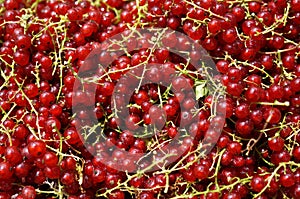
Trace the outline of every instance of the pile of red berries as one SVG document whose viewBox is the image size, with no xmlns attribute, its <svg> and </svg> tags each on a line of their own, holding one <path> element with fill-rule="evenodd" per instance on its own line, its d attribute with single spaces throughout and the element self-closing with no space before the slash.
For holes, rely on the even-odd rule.
<svg viewBox="0 0 300 199">
<path fill-rule="evenodd" d="M 300 198 L 300 0 L 112 0 L 79 1 L 68 0 L 3 0 L 0 6 L 0 168 L 0 199 L 21 199 L 48 198 L 91 199 L 95 198 L 126 199 L 134 198 L 145 199 L 237 199 Z M 140 34 L 145 29 L 155 31 L 154 37 L 151 33 Z"/>
</svg>

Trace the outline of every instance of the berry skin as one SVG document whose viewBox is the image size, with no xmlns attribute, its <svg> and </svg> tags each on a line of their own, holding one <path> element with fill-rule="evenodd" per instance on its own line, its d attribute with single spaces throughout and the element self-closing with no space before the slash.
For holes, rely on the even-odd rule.
<svg viewBox="0 0 300 199">
<path fill-rule="evenodd" d="M 74 173 L 70 172 L 66 172 L 62 174 L 60 178 L 61 183 L 65 185 L 73 184 L 75 182 L 76 178 Z"/>
<path fill-rule="evenodd" d="M 45 165 L 50 167 L 55 166 L 58 164 L 58 159 L 57 155 L 53 152 L 46 152 L 44 155 L 43 160 Z"/>
<path fill-rule="evenodd" d="M 29 174 L 30 168 L 30 164 L 25 162 L 21 162 L 21 163 L 15 166 L 15 175 L 20 178 L 25 177 Z"/>
<path fill-rule="evenodd" d="M 136 1 L 108 0 L 95 3 L 86 0 L 76 1 L 40 1 L 2 0 L 0 16 L 0 72 L 0 131 L 0 199 L 16 198 L 20 199 L 64 197 L 72 199 L 91 199 L 97 196 L 112 199 L 135 198 L 145 199 L 182 197 L 191 199 L 300 198 L 300 169 L 296 168 L 300 161 L 300 136 L 298 132 L 300 117 L 300 75 L 299 52 L 300 0 L 230 1 L 203 0 L 191 1 L 169 0 L 144 0 Z M 163 29 L 152 36 L 147 30 L 156 31 L 158 27 Z M 158 167 L 154 163 L 164 160 Z M 121 171 L 126 165 L 127 171 Z"/>
<path fill-rule="evenodd" d="M 197 179 L 202 180 L 208 177 L 209 172 L 209 168 L 207 166 L 203 165 L 196 165 L 193 170 L 193 174 L 195 175 Z"/>
<path fill-rule="evenodd" d="M 59 179 L 60 175 L 60 171 L 61 172 L 59 167 L 57 166 L 53 166 L 55 167 L 45 167 L 44 169 L 44 173 L 47 178 L 52 179 Z"/>
<path fill-rule="evenodd" d="M 279 109 L 275 108 L 268 108 L 263 114 L 263 116 L 266 121 L 267 122 L 271 124 L 276 124 L 280 121 L 281 117 L 281 113 Z"/>
<path fill-rule="evenodd" d="M 28 144 L 28 151 L 30 155 L 33 155 L 31 156 L 38 158 L 36 157 L 41 157 L 45 154 L 46 150 L 46 146 L 45 142 L 44 142 L 40 140 L 35 140 L 37 141 L 33 141 Z"/>
<path fill-rule="evenodd" d="M 299 161 L 300 159 L 300 147 L 298 146 L 296 146 L 293 151 L 293 155 L 295 159 Z"/>
<path fill-rule="evenodd" d="M 212 32 L 210 33 L 214 34 L 221 30 L 221 21 L 217 19 L 212 19 L 208 24 L 208 28 L 209 32 Z"/>
<path fill-rule="evenodd" d="M 7 161 L 8 161 L 12 164 L 15 165 L 22 162 L 22 158 L 21 154 L 19 150 L 16 146 L 11 146 L 13 147 L 7 147 L 4 155 Z"/>
<path fill-rule="evenodd" d="M 234 192 L 230 192 L 232 193 L 227 193 L 223 196 L 225 197 L 221 197 L 224 199 L 241 199 L 241 197 L 238 193 Z"/>
<path fill-rule="evenodd" d="M 293 192 L 293 196 L 296 198 L 300 197 L 300 185 L 298 184 L 297 183 L 293 189 L 292 188 Z"/>
<path fill-rule="evenodd" d="M 259 192 L 265 187 L 266 183 L 263 177 L 259 176 L 254 176 L 251 181 L 251 185 L 252 189 L 256 192 Z"/>
<path fill-rule="evenodd" d="M 19 50 L 14 53 L 13 58 L 16 63 L 17 64 L 23 67 L 29 64 L 30 59 L 30 55 L 28 51 L 24 50 Z"/>
<path fill-rule="evenodd" d="M 300 1 L 298 0 L 292 0 L 291 3 L 292 10 L 294 10 L 296 12 L 300 12 Z"/>
<path fill-rule="evenodd" d="M 11 165 L 9 164 L 11 163 L 5 162 L 1 162 L 0 165 L 0 179 L 3 180 L 7 180 L 11 178 L 13 174 L 13 169 Z"/>
<path fill-rule="evenodd" d="M 41 94 L 40 97 L 40 101 L 44 106 L 48 107 L 52 104 L 53 104 L 55 100 L 55 95 L 53 93 L 47 92 L 45 92 Z"/>
<path fill-rule="evenodd" d="M 249 87 L 245 93 L 245 98 L 246 96 L 247 101 L 252 102 L 258 102 L 260 100 L 261 96 L 261 90 L 260 88 L 255 86 L 250 86 L 252 87 Z"/>
<path fill-rule="evenodd" d="M 18 48 L 21 49 L 26 49 L 30 48 L 31 44 L 31 38 L 29 36 L 25 35 L 18 35 L 15 42 Z"/>
<path fill-rule="evenodd" d="M 22 193 L 21 193 L 23 198 L 26 199 L 35 199 L 36 197 L 36 192 L 34 187 L 30 186 L 26 186 L 22 189 Z"/>
<path fill-rule="evenodd" d="M 243 119 L 248 117 L 250 113 L 250 109 L 249 105 L 244 103 L 245 104 L 240 104 L 240 105 L 236 107 L 235 112 L 236 117 L 240 118 L 238 119 Z"/>
<path fill-rule="evenodd" d="M 149 192 L 144 192 L 140 194 L 139 199 L 154 199 L 155 197 L 153 193 Z"/>
<path fill-rule="evenodd" d="M 243 136 L 249 136 L 252 131 L 254 128 L 253 122 L 252 121 L 247 119 L 242 119 L 244 120 L 238 120 L 236 123 L 236 129 L 239 134 Z"/>
<path fill-rule="evenodd" d="M 286 187 L 290 187 L 294 185 L 295 183 L 295 179 L 293 174 L 287 173 L 288 174 L 284 174 L 280 176 L 280 180 L 279 180 L 282 186 Z"/>
<path fill-rule="evenodd" d="M 216 65 L 217 68 L 219 72 L 224 74 L 227 73 L 227 72 L 229 68 L 229 62 L 224 60 L 221 60 L 217 62 Z"/>
<path fill-rule="evenodd" d="M 281 151 L 284 147 L 284 140 L 280 137 L 275 137 L 277 138 L 273 138 L 269 140 L 268 139 L 268 144 L 269 148 L 273 151 Z"/>
</svg>

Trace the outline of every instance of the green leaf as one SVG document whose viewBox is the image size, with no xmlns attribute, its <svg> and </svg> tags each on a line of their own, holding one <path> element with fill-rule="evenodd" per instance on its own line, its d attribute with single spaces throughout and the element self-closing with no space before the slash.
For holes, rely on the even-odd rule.
<svg viewBox="0 0 300 199">
<path fill-rule="evenodd" d="M 204 80 L 200 80 L 202 81 L 196 81 L 195 83 L 196 87 L 195 90 L 196 98 L 197 100 L 207 95 L 208 94 L 208 90 L 206 86 L 206 81 Z"/>
</svg>

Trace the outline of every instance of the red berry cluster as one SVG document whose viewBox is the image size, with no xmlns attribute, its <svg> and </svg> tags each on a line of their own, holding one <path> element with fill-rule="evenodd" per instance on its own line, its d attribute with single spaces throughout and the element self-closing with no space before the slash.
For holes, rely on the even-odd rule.
<svg viewBox="0 0 300 199">
<path fill-rule="evenodd" d="M 300 0 L 223 0 L 106 0 L 102 1 L 70 0 L 3 0 L 0 6 L 0 120 L 0 199 L 23 199 L 46 198 L 90 199 L 97 198 L 122 199 L 128 198 L 151 199 L 157 198 L 168 199 L 187 198 L 191 199 L 300 198 L 300 11 Z M 149 34 L 141 39 L 129 35 L 145 28 L 167 30 L 157 48 L 153 48 L 154 38 Z M 107 41 L 122 33 L 121 44 L 125 50 L 120 56 L 107 48 Z M 84 85 L 78 84 L 83 75 L 97 74 L 90 78 L 96 86 L 95 92 L 89 90 L 90 83 Z M 216 65 L 207 65 L 204 51 L 195 50 L 196 44 L 202 46 Z M 90 55 L 100 49 L 101 53 L 94 57 Z M 93 124 L 93 115 L 96 115 L 97 124 Z M 141 84 L 142 79 L 147 79 L 147 84 Z M 203 64 L 202 68 L 197 68 L 196 64 Z M 207 89 L 212 83 L 215 89 Z M 127 170 L 118 170 L 119 165 Z M 207 75 L 207 71 L 218 72 Z M 216 112 L 224 108 L 224 113 Z M 151 154 L 151 159 L 144 158 Z"/>
</svg>

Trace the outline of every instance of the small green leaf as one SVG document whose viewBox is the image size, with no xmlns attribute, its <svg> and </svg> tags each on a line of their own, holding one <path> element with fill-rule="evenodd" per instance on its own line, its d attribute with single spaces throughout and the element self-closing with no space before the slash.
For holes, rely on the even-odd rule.
<svg viewBox="0 0 300 199">
<path fill-rule="evenodd" d="M 196 87 L 195 90 L 196 94 L 196 98 L 197 100 L 207 95 L 208 94 L 208 90 L 206 86 L 206 81 L 200 80 L 202 81 L 199 81 L 195 82 Z"/>
</svg>

